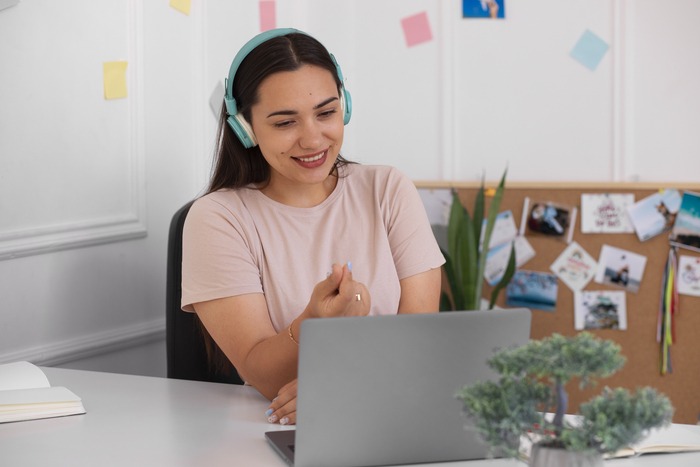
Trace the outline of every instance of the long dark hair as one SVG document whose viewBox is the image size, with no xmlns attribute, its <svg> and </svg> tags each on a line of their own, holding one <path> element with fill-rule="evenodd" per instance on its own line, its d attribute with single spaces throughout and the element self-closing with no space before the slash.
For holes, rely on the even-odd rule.
<svg viewBox="0 0 700 467">
<path fill-rule="evenodd" d="M 270 75 L 279 72 L 294 71 L 305 65 L 312 65 L 328 70 L 335 80 L 339 94 L 343 85 L 338 75 L 335 64 L 326 48 L 318 41 L 312 37 L 301 33 L 291 33 L 286 35 L 272 38 L 253 49 L 241 63 L 236 73 L 233 83 L 233 95 L 236 100 L 237 107 L 247 121 L 251 122 L 251 107 L 257 103 L 259 98 L 258 92 L 261 82 Z M 258 146 L 251 148 L 245 148 L 227 123 L 226 107 L 223 103 L 218 123 L 217 140 L 213 164 L 213 171 L 207 190 L 207 194 L 223 188 L 235 189 L 254 184 L 263 187 L 269 182 L 271 171 Z M 208 372 L 213 380 L 231 382 L 241 381 L 234 367 L 215 342 L 197 315 L 196 322 L 203 338 L 209 364 Z M 351 163 L 339 155 L 330 174 L 338 177 L 339 167 Z"/>
<path fill-rule="evenodd" d="M 242 62 L 236 73 L 233 83 L 233 94 L 239 111 L 247 121 L 251 122 L 251 107 L 259 101 L 258 89 L 262 81 L 273 73 L 294 71 L 305 65 L 312 65 L 328 70 L 333 77 L 340 93 L 343 85 L 340 80 L 334 62 L 326 48 L 317 40 L 310 36 L 300 33 L 292 33 L 272 38 L 253 49 Z M 218 126 L 217 141 L 213 164 L 213 171 L 207 191 L 209 193 L 225 188 L 238 188 L 252 184 L 257 184 L 262 187 L 268 183 L 271 175 L 270 166 L 264 158 L 258 146 L 251 148 L 245 148 L 227 123 L 226 106 L 222 105 Z M 337 175 L 339 167 L 349 162 L 339 155 L 331 172 L 332 175 Z"/>
</svg>

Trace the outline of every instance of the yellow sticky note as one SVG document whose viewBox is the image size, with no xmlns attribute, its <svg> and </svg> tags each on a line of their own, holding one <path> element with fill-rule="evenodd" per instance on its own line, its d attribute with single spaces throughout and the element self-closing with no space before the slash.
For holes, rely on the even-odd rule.
<svg viewBox="0 0 700 467">
<path fill-rule="evenodd" d="M 175 9 L 189 16 L 190 12 L 191 4 L 191 0 L 170 0 L 170 6 Z"/>
<path fill-rule="evenodd" d="M 113 62 L 103 62 L 104 99 L 112 99 L 127 98 L 126 71 L 128 62 L 124 61 L 117 61 Z"/>
</svg>

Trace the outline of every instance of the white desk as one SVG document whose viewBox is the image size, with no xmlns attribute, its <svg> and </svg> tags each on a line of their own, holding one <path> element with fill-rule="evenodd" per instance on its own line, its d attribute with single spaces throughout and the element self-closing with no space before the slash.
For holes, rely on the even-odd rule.
<svg viewBox="0 0 700 467">
<path fill-rule="evenodd" d="M 265 422 L 266 400 L 251 387 L 52 368 L 43 368 L 53 386 L 66 386 L 82 398 L 88 414 L 69 417 L 0 424 L 0 465 L 9 467 L 20 466 L 174 466 L 281 467 L 285 465 L 264 439 L 264 431 L 285 428 Z M 700 466 L 700 453 L 683 453 L 610 461 L 606 464 L 614 467 L 653 466 L 667 461 L 674 466 Z M 429 464 L 436 467 L 512 467 L 525 465 L 514 461 L 501 459 L 465 462 Z M 676 425 L 672 429 L 685 436 L 696 435 L 700 444 L 700 426 Z"/>
</svg>

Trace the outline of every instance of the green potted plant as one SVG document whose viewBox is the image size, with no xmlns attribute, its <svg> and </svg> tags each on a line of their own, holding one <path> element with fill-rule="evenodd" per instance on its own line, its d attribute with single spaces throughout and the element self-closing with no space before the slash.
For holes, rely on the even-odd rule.
<svg viewBox="0 0 700 467">
<path fill-rule="evenodd" d="M 492 199 L 487 214 L 485 210 L 486 191 L 483 178 L 475 199 L 472 216 L 464 207 L 455 189 L 452 194 L 453 198 L 447 227 L 447 250 L 441 249 L 446 261 L 444 268 L 447 279 L 446 289 L 441 295 L 440 311 L 467 310 L 482 309 L 482 289 L 488 249 L 505 188 L 506 170 L 503 175 Z M 487 309 L 493 308 L 499 293 L 510 281 L 516 269 L 514 247 L 511 247 L 508 265 L 500 281 L 493 288 Z"/>
<path fill-rule="evenodd" d="M 620 353 L 620 348 L 615 342 L 599 339 L 586 331 L 573 337 L 566 337 L 558 334 L 539 340 L 533 340 L 520 347 L 499 350 L 489 361 L 489 366 L 501 376 L 495 381 L 486 381 L 462 388 L 457 396 L 464 404 L 465 411 L 474 421 L 477 429 L 486 442 L 505 456 L 526 460 L 520 443 L 524 440 L 532 446 L 529 458 L 530 465 L 539 467 L 561 465 L 602 466 L 603 454 L 612 454 L 641 440 L 649 429 L 670 424 L 674 410 L 668 398 L 649 387 L 641 388 L 632 393 L 622 388 L 613 389 L 605 388 L 600 395 L 581 405 L 578 416 L 566 417 L 568 397 L 565 385 L 574 378 L 579 378 L 581 387 L 591 384 L 595 379 L 612 375 L 624 365 L 625 359 Z"/>
</svg>

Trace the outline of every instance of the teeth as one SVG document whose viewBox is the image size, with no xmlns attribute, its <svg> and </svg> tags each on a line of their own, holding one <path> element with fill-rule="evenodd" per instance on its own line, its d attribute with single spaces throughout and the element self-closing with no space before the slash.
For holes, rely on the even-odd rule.
<svg viewBox="0 0 700 467">
<path fill-rule="evenodd" d="M 318 154 L 318 155 L 306 158 L 298 158 L 300 161 L 305 162 L 313 162 L 319 160 L 323 157 L 324 153 L 323 153 Z"/>
</svg>

